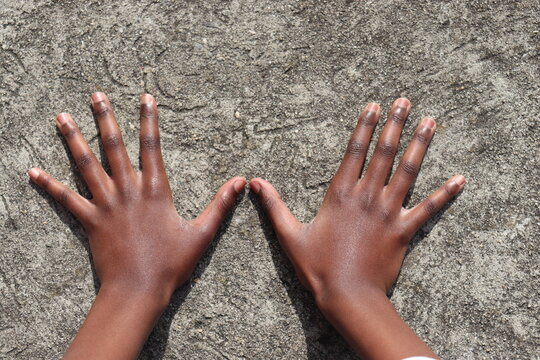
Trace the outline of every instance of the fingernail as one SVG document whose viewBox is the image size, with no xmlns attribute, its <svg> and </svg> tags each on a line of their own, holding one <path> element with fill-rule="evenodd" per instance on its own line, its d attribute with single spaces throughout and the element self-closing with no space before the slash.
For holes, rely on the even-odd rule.
<svg viewBox="0 0 540 360">
<path fill-rule="evenodd" d="M 57 124 L 59 127 L 67 123 L 68 122 L 70 117 L 69 114 L 65 113 L 60 113 L 59 115 L 58 113 L 56 120 Z"/>
<path fill-rule="evenodd" d="M 408 108 L 410 105 L 410 101 L 406 98 L 398 98 L 394 103 L 395 106 L 397 107 L 404 108 Z"/>
<path fill-rule="evenodd" d="M 29 177 L 33 180 L 36 180 L 39 176 L 39 170 L 38 170 L 35 168 L 31 168 L 28 172 Z"/>
<path fill-rule="evenodd" d="M 148 94 L 142 94 L 140 100 L 142 104 L 148 104 L 152 103 L 153 98 L 152 95 Z"/>
<path fill-rule="evenodd" d="M 105 100 L 106 96 L 104 93 L 100 92 L 96 92 L 91 95 L 91 102 L 94 103 L 96 103 Z"/>
<path fill-rule="evenodd" d="M 378 112 L 380 107 L 379 106 L 377 103 L 371 103 L 367 105 L 365 110 L 368 112 Z"/>
<path fill-rule="evenodd" d="M 243 180 L 236 180 L 233 185 L 235 192 L 239 194 L 240 193 L 244 190 L 245 186 L 245 181 Z"/>
<path fill-rule="evenodd" d="M 465 184 L 466 180 L 464 176 L 462 175 L 457 175 L 454 180 L 457 184 L 461 187 Z"/>
<path fill-rule="evenodd" d="M 261 188 L 260 184 L 256 182 L 250 182 L 249 185 L 250 189 L 257 194 L 260 192 Z"/>
<path fill-rule="evenodd" d="M 427 118 L 423 120 L 423 125 L 425 128 L 432 129 L 434 128 L 436 124 L 434 120 L 430 118 Z"/>
</svg>

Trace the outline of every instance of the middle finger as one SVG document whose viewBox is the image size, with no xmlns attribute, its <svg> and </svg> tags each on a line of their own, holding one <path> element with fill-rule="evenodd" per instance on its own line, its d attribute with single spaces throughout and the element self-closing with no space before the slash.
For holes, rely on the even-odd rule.
<svg viewBox="0 0 540 360">
<path fill-rule="evenodd" d="M 391 169 L 398 146 L 401 133 L 409 112 L 410 106 L 410 101 L 405 98 L 399 98 L 394 103 L 391 109 L 387 120 L 379 139 L 375 150 L 365 175 L 362 181 L 367 183 L 368 187 L 378 188 L 382 188 L 385 184 L 386 179 Z"/>
</svg>

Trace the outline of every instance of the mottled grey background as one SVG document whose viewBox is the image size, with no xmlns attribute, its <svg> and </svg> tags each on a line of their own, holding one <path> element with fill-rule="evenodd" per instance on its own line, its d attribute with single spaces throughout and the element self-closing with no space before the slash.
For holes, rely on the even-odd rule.
<svg viewBox="0 0 540 360">
<path fill-rule="evenodd" d="M 274 183 L 298 218 L 308 222 L 316 212 L 362 106 L 376 100 L 386 110 L 393 99 L 407 95 L 414 105 L 404 136 L 404 144 L 421 116 L 435 117 L 440 125 L 409 204 L 415 204 L 453 174 L 465 173 L 469 184 L 448 210 L 424 228 L 405 262 L 392 299 L 402 316 L 433 349 L 446 359 L 539 359 L 539 189 L 540 3 L 536 0 L 510 1 L 229 1 L 2 1 L 0 9 L 0 293 L 0 358 L 59 358 L 81 323 L 96 293 L 84 233 L 68 213 L 28 182 L 26 169 L 39 165 L 76 189 L 82 186 L 52 122 L 57 112 L 71 111 L 95 150 L 99 153 L 96 131 L 87 103 L 91 91 L 105 91 L 112 100 L 133 161 L 138 154 L 138 95 L 146 91 L 158 97 L 165 159 L 179 213 L 192 218 L 208 203 L 216 189 L 232 175 L 262 176 Z M 353 353 L 317 311 L 313 301 L 296 280 L 255 200 L 247 193 L 193 277 L 193 281 L 178 293 L 141 354 L 141 359 L 354 359 Z"/>
</svg>

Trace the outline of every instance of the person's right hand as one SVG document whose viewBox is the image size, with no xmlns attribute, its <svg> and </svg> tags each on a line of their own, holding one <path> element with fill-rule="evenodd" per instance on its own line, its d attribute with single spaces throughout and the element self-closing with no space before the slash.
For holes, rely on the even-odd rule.
<svg viewBox="0 0 540 360">
<path fill-rule="evenodd" d="M 433 119 L 427 118 L 421 121 L 395 173 L 387 185 L 386 180 L 391 170 L 402 130 L 410 108 L 410 102 L 403 98 L 394 102 L 368 168 L 363 178 L 359 179 L 373 131 L 379 119 L 380 111 L 378 104 L 369 104 L 362 113 L 349 143 L 341 165 L 331 183 L 319 212 L 309 224 L 302 224 L 293 216 L 272 185 L 263 179 L 257 178 L 251 180 L 250 187 L 259 197 L 264 208 L 272 223 L 277 236 L 284 250 L 290 259 L 301 281 L 314 295 L 319 306 L 323 312 L 362 354 L 369 358 L 373 354 L 360 343 L 370 338 L 364 334 L 361 339 L 354 336 L 355 329 L 348 328 L 347 304 L 362 302 L 372 299 L 384 297 L 396 280 L 410 240 L 419 228 L 464 187 L 465 179 L 460 175 L 454 176 L 424 201 L 411 209 L 403 209 L 403 202 L 419 170 L 436 125 Z M 430 351 L 425 353 L 434 356 Z"/>
<path fill-rule="evenodd" d="M 197 262 L 211 242 L 221 223 L 231 208 L 246 182 L 241 176 L 233 178 L 223 185 L 207 208 L 195 219 L 188 221 L 179 216 L 174 207 L 171 191 L 160 149 L 157 103 L 150 94 L 141 95 L 140 114 L 140 149 L 141 171 L 134 171 L 125 147 L 110 103 L 105 94 L 98 92 L 92 95 L 92 108 L 98 123 L 104 147 L 112 172 L 111 177 L 106 173 L 86 142 L 72 117 L 64 112 L 57 117 L 57 127 L 63 135 L 88 186 L 93 198 L 89 200 L 74 192 L 42 170 L 34 167 L 29 172 L 31 179 L 75 215 L 87 231 L 94 265 L 103 288 L 122 288 L 127 293 L 138 292 L 159 296 L 166 305 L 173 291 L 187 281 Z"/>
<path fill-rule="evenodd" d="M 85 140 L 73 118 L 67 113 L 58 114 L 56 122 L 93 197 L 90 201 L 71 190 L 43 170 L 36 168 L 30 169 L 29 176 L 40 187 L 67 208 L 81 223 L 87 232 L 94 265 L 101 284 L 96 300 L 83 326 L 64 358 L 135 358 L 156 320 L 168 304 L 174 291 L 188 280 L 198 261 L 213 239 L 220 225 L 233 206 L 239 194 L 243 191 L 246 181 L 243 177 L 233 177 L 220 188 L 207 208 L 194 220 L 186 220 L 177 214 L 161 153 L 156 100 L 149 93 L 140 97 L 140 151 L 141 171 L 134 171 L 108 98 L 98 91 L 91 96 L 91 105 L 101 133 L 104 149 L 112 171 L 111 177 L 107 174 Z"/>
</svg>

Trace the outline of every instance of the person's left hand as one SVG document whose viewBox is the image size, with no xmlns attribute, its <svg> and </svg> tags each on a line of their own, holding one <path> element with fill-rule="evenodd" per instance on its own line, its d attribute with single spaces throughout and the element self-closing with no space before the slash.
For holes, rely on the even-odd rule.
<svg viewBox="0 0 540 360">
<path fill-rule="evenodd" d="M 308 224 L 300 223 L 290 211 L 272 184 L 261 178 L 252 179 L 249 186 L 257 195 L 273 226 L 280 244 L 291 261 L 301 282 L 312 292 L 319 307 L 326 317 L 365 358 L 405 358 L 408 354 L 436 356 L 406 325 L 399 317 L 386 296 L 397 279 L 410 240 L 423 224 L 436 214 L 463 189 L 466 180 L 462 174 L 450 178 L 436 191 L 410 210 L 402 205 L 415 180 L 437 125 L 433 119 L 427 117 L 421 121 L 395 172 L 387 183 L 396 155 L 401 134 L 411 106 L 409 99 L 399 98 L 393 104 L 364 176 L 361 175 L 374 129 L 380 118 L 380 106 L 373 103 L 368 105 L 360 116 L 341 164 L 329 187 L 320 209 L 314 219 Z"/>
</svg>

